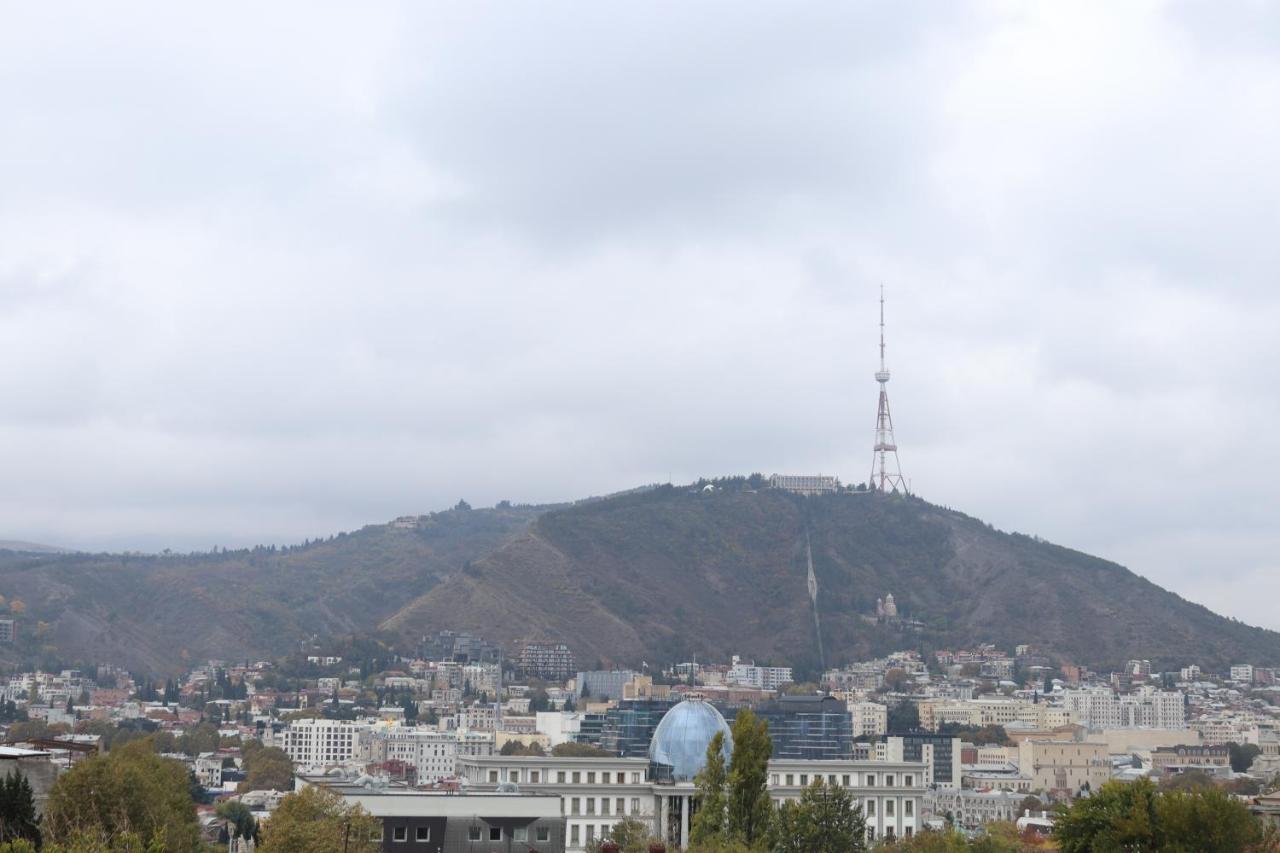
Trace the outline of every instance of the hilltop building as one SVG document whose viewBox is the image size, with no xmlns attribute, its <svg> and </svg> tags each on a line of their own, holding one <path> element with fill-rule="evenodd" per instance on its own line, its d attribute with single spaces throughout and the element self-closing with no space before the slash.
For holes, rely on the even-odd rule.
<svg viewBox="0 0 1280 853">
<path fill-rule="evenodd" d="M 838 489 L 838 481 L 836 477 L 824 475 L 785 475 L 773 474 L 769 479 L 770 487 L 806 496 L 812 496 L 831 493 L 835 493 Z"/>
</svg>

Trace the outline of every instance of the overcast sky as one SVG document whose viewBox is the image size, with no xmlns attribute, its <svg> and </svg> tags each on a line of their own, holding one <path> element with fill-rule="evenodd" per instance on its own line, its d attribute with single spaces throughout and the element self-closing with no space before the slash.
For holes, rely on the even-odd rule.
<svg viewBox="0 0 1280 853">
<path fill-rule="evenodd" d="M 888 297 L 890 387 L 904 472 L 919 495 L 995 523 L 1107 557 L 1220 612 L 1280 630 L 1280 375 L 1280 7 L 1267 3 L 674 3 L 242 4 L 0 3 L 0 536 L 80 548 L 191 549 L 300 540 L 457 502 L 554 501 L 700 475 L 823 471 L 857 483 L 868 475 L 876 399 L 876 299 L 882 282 Z"/>
</svg>

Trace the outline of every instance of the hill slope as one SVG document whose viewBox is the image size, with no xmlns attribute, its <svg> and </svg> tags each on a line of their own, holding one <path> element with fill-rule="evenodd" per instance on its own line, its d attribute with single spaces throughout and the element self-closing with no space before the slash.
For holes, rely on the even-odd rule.
<svg viewBox="0 0 1280 853">
<path fill-rule="evenodd" d="M 382 629 L 411 641 L 440 629 L 471 630 L 508 645 L 526 637 L 569 642 L 582 664 L 660 662 L 738 654 L 815 671 L 823 661 L 806 581 L 811 548 L 822 646 L 828 666 L 900 648 L 943 647 L 990 641 L 1007 646 L 1028 641 L 1073 662 L 1108 668 L 1131 658 L 1149 658 L 1158 665 L 1280 664 L 1280 635 L 1224 619 L 1108 562 L 1023 536 L 1001 533 L 974 519 L 918 500 L 853 493 L 806 499 L 775 491 L 752 492 L 734 480 L 728 488 L 711 494 L 667 487 L 566 506 L 449 511 L 422 517 L 416 527 L 377 525 L 300 547 L 191 555 L 121 555 L 0 553 L 0 594 L 5 608 L 18 610 L 19 642 L 0 649 L 3 659 L 113 662 L 155 674 L 179 671 L 194 661 L 280 656 L 308 638 Z M 917 631 L 871 621 L 878 596 L 893 593 L 903 614 L 923 624 Z"/>
<path fill-rule="evenodd" d="M 19 643 L 0 650 L 9 659 L 111 662 L 152 673 L 181 671 L 187 663 L 216 658 L 233 660 L 281 655 L 310 637 L 371 630 L 409 600 L 424 593 L 466 564 L 522 534 L 542 508 L 512 508 L 497 510 L 454 510 L 421 517 L 413 529 L 380 524 L 304 546 L 191 555 L 24 554 L 0 551 L 0 592 L 8 609 L 18 600 Z"/>
<path fill-rule="evenodd" d="M 525 637 L 555 637 L 570 643 L 582 663 L 656 661 L 737 654 L 814 669 L 820 664 L 816 630 L 806 585 L 806 536 L 812 550 L 822 642 L 828 665 L 904 647 L 960 645 L 988 641 L 1007 646 L 1028 641 L 1072 661 L 1111 667 L 1129 658 L 1149 658 L 1164 665 L 1280 662 L 1280 635 L 1223 618 L 1158 587 L 1118 565 L 1023 536 L 1001 533 L 974 519 L 918 500 L 863 494 L 804 499 L 777 491 L 697 493 L 667 489 L 546 512 L 522 535 L 405 606 L 382 627 L 412 636 L 430 627 L 469 628 L 506 643 Z M 919 632 L 881 625 L 865 618 L 874 612 L 876 598 L 892 592 L 904 614 L 925 623 Z"/>
</svg>

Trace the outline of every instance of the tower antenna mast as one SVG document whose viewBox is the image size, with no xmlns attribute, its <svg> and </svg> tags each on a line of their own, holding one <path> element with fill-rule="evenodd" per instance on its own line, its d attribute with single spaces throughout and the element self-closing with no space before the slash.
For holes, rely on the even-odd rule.
<svg viewBox="0 0 1280 853">
<path fill-rule="evenodd" d="M 885 493 L 890 491 L 908 493 L 901 473 L 887 391 L 890 374 L 886 366 L 885 356 L 884 317 L 884 288 L 881 284 L 880 303 L 880 370 L 874 375 L 880 387 L 872 467 L 869 488 Z"/>
</svg>

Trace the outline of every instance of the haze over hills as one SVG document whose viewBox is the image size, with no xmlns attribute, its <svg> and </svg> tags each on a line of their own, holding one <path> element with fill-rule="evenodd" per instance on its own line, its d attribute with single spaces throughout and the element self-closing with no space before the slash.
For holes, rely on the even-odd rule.
<svg viewBox="0 0 1280 853">
<path fill-rule="evenodd" d="M 19 644 L 7 653 L 115 662 L 153 672 L 177 671 L 194 660 L 262 658 L 288 652 L 307 639 L 351 632 L 389 631 L 408 642 L 440 629 L 470 630 L 513 647 L 521 639 L 561 639 L 573 648 L 581 664 L 633 665 L 738 654 L 814 672 L 823 662 L 805 578 L 811 549 L 824 663 L 834 665 L 900 648 L 1029 643 L 1063 660 L 1107 668 L 1130 658 L 1149 658 L 1159 666 L 1280 662 L 1280 634 L 1222 618 L 1155 585 L 1118 565 L 1026 536 L 1003 533 L 973 518 L 917 499 L 858 492 L 807 498 L 775 490 L 752 489 L 739 477 L 713 492 L 669 486 L 566 506 L 450 510 L 400 524 L 376 525 L 300 547 L 179 556 L 0 554 L 0 595 L 23 601 Z M 874 620 L 876 598 L 892 592 L 907 622 L 885 623 Z"/>
</svg>

